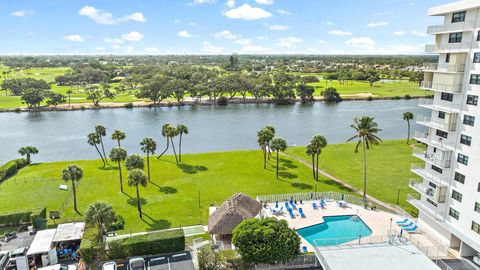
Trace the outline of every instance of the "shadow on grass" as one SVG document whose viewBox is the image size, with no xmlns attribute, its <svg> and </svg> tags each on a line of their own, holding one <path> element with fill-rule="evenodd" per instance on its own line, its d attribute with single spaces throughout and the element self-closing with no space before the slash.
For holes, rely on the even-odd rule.
<svg viewBox="0 0 480 270">
<path fill-rule="evenodd" d="M 294 179 L 298 178 L 299 177 L 295 174 L 288 172 L 279 172 L 279 178 Z"/>
<path fill-rule="evenodd" d="M 143 218 L 143 220 L 141 220 L 149 226 L 150 227 L 146 230 L 150 231 L 154 231 L 158 230 L 167 229 L 171 227 L 171 222 L 167 220 L 163 219 L 159 219 L 159 220 L 152 218 L 151 216 L 144 212 L 142 212 Z"/>
<path fill-rule="evenodd" d="M 304 190 L 311 189 L 313 188 L 313 186 L 305 183 L 294 182 L 296 183 L 291 183 L 291 185 L 292 187 Z"/>
<path fill-rule="evenodd" d="M 133 198 L 129 196 L 131 198 L 127 199 L 127 203 L 132 206 L 137 206 L 137 199 L 135 198 Z M 140 203 L 141 205 L 145 205 L 147 202 L 147 200 L 146 199 L 141 197 L 140 199 Z"/>
<path fill-rule="evenodd" d="M 333 180 L 329 179 L 325 179 L 323 180 L 319 180 L 319 183 L 323 183 L 327 185 L 334 186 L 338 187 L 340 190 L 347 191 L 355 191 L 347 187 L 341 185 Z"/>
<path fill-rule="evenodd" d="M 298 166 L 294 164 L 292 160 L 281 158 L 279 160 L 279 166 L 283 167 L 280 169 L 291 169 L 298 168 Z"/>
<path fill-rule="evenodd" d="M 108 166 L 108 165 L 104 167 L 102 166 L 97 168 L 100 170 L 107 171 L 111 171 L 115 170 L 118 171 L 118 166 Z"/>
<path fill-rule="evenodd" d="M 166 194 L 173 194 L 177 193 L 177 189 L 173 187 L 167 186 L 161 186 L 160 188 L 159 186 L 159 191 Z"/>
<path fill-rule="evenodd" d="M 196 174 L 199 172 L 204 172 L 208 170 L 208 168 L 202 165 L 197 165 L 181 164 L 177 164 L 177 167 L 181 169 L 184 173 L 191 174 Z"/>
</svg>

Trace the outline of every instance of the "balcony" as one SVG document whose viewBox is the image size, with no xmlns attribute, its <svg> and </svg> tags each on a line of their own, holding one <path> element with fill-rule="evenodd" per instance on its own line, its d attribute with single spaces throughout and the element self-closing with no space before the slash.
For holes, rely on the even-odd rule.
<svg viewBox="0 0 480 270">
<path fill-rule="evenodd" d="M 432 81 L 422 81 L 421 84 L 420 88 L 425 90 L 436 91 L 454 93 L 460 93 L 462 89 L 462 84 L 446 84 L 436 83 Z"/>
<path fill-rule="evenodd" d="M 407 202 L 409 203 L 415 207 L 420 210 L 420 212 L 424 213 L 436 220 L 439 221 L 444 221 L 444 212 L 439 210 L 433 209 L 426 205 L 426 203 L 422 201 L 420 196 L 417 192 L 417 194 L 407 194 Z"/>
<path fill-rule="evenodd" d="M 471 49 L 475 49 L 479 47 L 477 42 L 465 41 L 461 41 L 463 42 L 453 43 L 437 43 L 433 45 L 429 44 L 425 46 L 425 52 L 430 53 L 450 53 L 448 52 L 457 53 L 466 53 Z"/>
<path fill-rule="evenodd" d="M 416 131 L 413 138 L 416 140 L 426 144 L 437 148 L 443 151 L 453 151 L 455 147 L 455 141 L 453 140 L 448 140 L 438 136 L 432 135 L 428 135 L 428 134 Z"/>
<path fill-rule="evenodd" d="M 427 30 L 427 34 L 433 35 L 436 34 L 444 33 L 455 32 L 473 31 L 474 26 L 474 22 L 472 21 L 463 21 L 465 22 L 451 23 L 447 24 L 437 25 L 428 26 Z"/>
<path fill-rule="evenodd" d="M 440 186 L 434 187 L 430 186 L 428 181 L 427 181 L 410 180 L 409 185 L 411 188 L 438 204 L 445 203 L 446 199 L 446 191 L 447 187 L 445 186 Z"/>
<path fill-rule="evenodd" d="M 456 130 L 455 129 L 455 125 L 452 121 L 448 121 L 440 122 L 429 117 L 421 115 L 417 115 L 417 121 L 416 119 L 417 124 L 418 124 L 429 127 L 435 129 L 439 129 L 447 132 Z"/>
<path fill-rule="evenodd" d="M 450 168 L 451 164 L 451 151 L 441 151 L 438 148 L 434 154 L 429 148 L 425 149 L 424 148 L 414 147 L 413 150 L 413 156 L 414 156 L 426 162 L 427 163 L 435 165 L 439 167 L 446 168 Z"/>
<path fill-rule="evenodd" d="M 461 104 L 456 102 L 440 101 L 436 101 L 435 103 L 434 99 L 430 98 L 420 98 L 418 102 L 418 106 L 429 109 L 439 111 L 443 111 L 447 113 L 458 113 L 460 112 Z"/>
<path fill-rule="evenodd" d="M 465 67 L 465 63 L 459 63 L 455 64 L 445 63 L 437 64 L 439 63 L 424 63 L 422 66 L 423 71 L 426 72 L 436 72 L 449 73 L 464 72 Z"/>
<path fill-rule="evenodd" d="M 440 177 L 431 173 L 431 172 L 426 170 L 425 165 L 413 163 L 412 165 L 411 163 L 411 172 L 415 173 L 417 175 L 426 180 L 434 183 L 438 185 L 444 186 L 448 185 L 449 181 L 450 180 L 446 177 Z"/>
</svg>

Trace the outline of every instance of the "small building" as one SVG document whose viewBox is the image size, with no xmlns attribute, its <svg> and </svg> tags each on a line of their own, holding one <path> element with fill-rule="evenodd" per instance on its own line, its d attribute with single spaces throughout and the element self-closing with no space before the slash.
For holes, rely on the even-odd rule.
<svg viewBox="0 0 480 270">
<path fill-rule="evenodd" d="M 31 258 L 36 266 L 43 267 L 48 265 L 52 265 L 57 263 L 58 259 L 57 258 L 57 254 L 56 249 L 53 243 L 53 239 L 56 233 L 56 229 L 49 229 L 47 230 L 43 230 L 37 232 L 34 239 L 29 248 L 27 253 L 27 257 Z"/>
</svg>

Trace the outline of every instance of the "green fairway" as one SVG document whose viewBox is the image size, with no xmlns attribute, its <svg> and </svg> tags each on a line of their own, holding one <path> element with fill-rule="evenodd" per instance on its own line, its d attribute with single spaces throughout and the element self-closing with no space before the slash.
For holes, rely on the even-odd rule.
<svg viewBox="0 0 480 270">
<path fill-rule="evenodd" d="M 122 215 L 126 221 L 125 232 L 134 231 L 156 230 L 165 228 L 208 223 L 208 207 L 213 204 L 218 205 L 236 192 L 243 192 L 253 197 L 264 194 L 310 192 L 314 187 L 310 169 L 300 163 L 287 158 L 281 158 L 280 180 L 275 180 L 274 159 L 270 160 L 267 169 L 263 169 L 261 151 L 235 151 L 229 152 L 184 155 L 182 165 L 176 165 L 172 156 L 160 159 L 152 158 L 152 182 L 146 188 L 140 187 L 144 217 L 144 222 L 138 218 L 134 188 L 126 186 L 124 178 L 125 194 L 120 193 L 118 171 L 112 168 L 102 169 L 101 160 L 46 163 L 30 166 L 21 170 L 16 176 L 0 186 L 0 212 L 45 206 L 50 210 L 60 210 L 68 192 L 58 190 L 59 185 L 65 182 L 60 180 L 52 181 L 51 178 L 60 179 L 61 170 L 69 164 L 77 164 L 83 168 L 84 176 L 78 186 L 78 203 L 80 213 L 84 213 L 89 205 L 97 200 L 110 201 L 117 213 Z M 70 196 L 63 213 L 63 219 L 57 222 L 67 221 L 73 218 L 81 219 L 83 217 L 73 211 L 73 201 Z M 338 191 L 350 193 L 334 182 L 323 179 L 318 187 L 319 191 Z M 51 179 L 39 181 L 40 177 Z M 33 181 L 33 176 L 38 181 Z"/>
<path fill-rule="evenodd" d="M 364 93 L 370 93 L 375 96 L 384 97 L 394 97 L 396 96 L 403 97 L 407 94 L 411 96 L 422 96 L 430 94 L 429 91 L 421 90 L 418 85 L 418 83 L 412 83 L 405 81 L 398 82 L 392 83 L 394 82 L 383 83 L 379 82 L 375 83 L 372 88 L 367 81 L 349 81 L 341 84 L 337 81 L 326 81 L 322 81 L 317 83 L 311 83 L 309 84 L 315 87 L 315 95 L 320 96 L 322 91 L 323 91 L 328 87 L 332 87 L 336 88 L 340 95 L 352 95 Z"/>
<path fill-rule="evenodd" d="M 408 182 L 410 178 L 415 178 L 415 174 L 410 172 L 410 164 L 419 161 L 412 154 L 412 148 L 403 140 L 383 141 L 380 145 L 373 147 L 373 150 L 367 150 L 367 193 L 385 202 L 396 204 L 397 193 L 400 189 L 400 197 L 399 202 L 401 207 L 409 211 L 415 211 L 415 208 L 405 201 L 408 193 L 415 193 L 408 186 Z M 357 153 L 354 152 L 355 144 L 350 143 L 346 144 L 339 144 L 329 145 L 322 151 L 319 161 L 319 168 L 327 172 L 331 175 L 363 191 L 363 156 L 361 152 Z M 310 159 L 305 153 L 305 147 L 288 148 L 286 152 L 310 163 Z"/>
</svg>

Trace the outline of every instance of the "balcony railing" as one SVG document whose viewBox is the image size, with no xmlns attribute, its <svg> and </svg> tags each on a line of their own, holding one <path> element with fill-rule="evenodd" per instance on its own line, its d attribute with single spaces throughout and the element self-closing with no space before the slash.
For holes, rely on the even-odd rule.
<svg viewBox="0 0 480 270">
<path fill-rule="evenodd" d="M 427 30 L 427 34 L 435 34 L 444 32 L 463 31 L 473 30 L 474 26 L 474 22 L 472 21 L 466 21 L 462 22 L 449 24 L 436 25 L 428 26 Z"/>
<path fill-rule="evenodd" d="M 407 194 L 407 202 L 408 202 L 417 208 L 421 211 L 432 217 L 436 220 L 442 221 L 444 220 L 443 216 L 444 212 L 442 211 L 436 211 L 425 205 L 425 203 L 421 201 L 420 196 L 420 194 L 416 193 L 412 194 Z"/>
<path fill-rule="evenodd" d="M 447 177 L 439 177 L 435 175 L 434 175 L 425 169 L 425 165 L 423 164 L 414 163 L 412 164 L 411 165 L 411 171 L 424 179 L 439 185 L 444 185 L 442 186 L 448 185 L 448 181 L 449 182 Z"/>
<path fill-rule="evenodd" d="M 464 72 L 465 67 L 465 63 L 458 63 L 454 64 L 444 63 L 440 64 L 436 63 L 425 63 L 421 66 L 424 71 L 443 72 Z"/>
<path fill-rule="evenodd" d="M 438 122 L 433 120 L 429 117 L 421 115 L 417 115 L 417 120 L 415 121 L 419 124 L 429 127 L 446 131 L 453 131 L 449 124 L 447 123 Z"/>
<path fill-rule="evenodd" d="M 448 158 L 444 157 L 440 157 L 436 156 L 439 154 L 429 153 L 428 149 L 421 148 L 417 147 L 413 147 L 413 154 L 414 156 L 423 160 L 426 162 L 433 164 L 440 167 L 446 168 L 450 168 L 451 160 Z M 443 153 L 443 155 L 447 155 L 447 153 Z"/>
<path fill-rule="evenodd" d="M 429 136 L 428 134 L 416 131 L 413 138 L 421 142 L 438 148 L 444 151 L 452 151 L 455 146 L 455 141 L 453 140 L 444 139 L 444 138 L 438 136 L 432 135 Z"/>
<path fill-rule="evenodd" d="M 462 84 L 445 84 L 435 83 L 432 81 L 422 81 L 421 84 L 421 88 L 424 89 L 434 91 L 448 92 L 453 93 L 457 93 L 461 92 L 462 88 Z"/>
<path fill-rule="evenodd" d="M 443 43 L 432 45 L 430 44 L 425 46 L 425 52 L 430 53 L 452 52 L 467 52 L 468 50 L 478 48 L 478 46 L 477 42 L 465 41 L 461 41 L 463 42 L 453 43 Z"/>
</svg>

